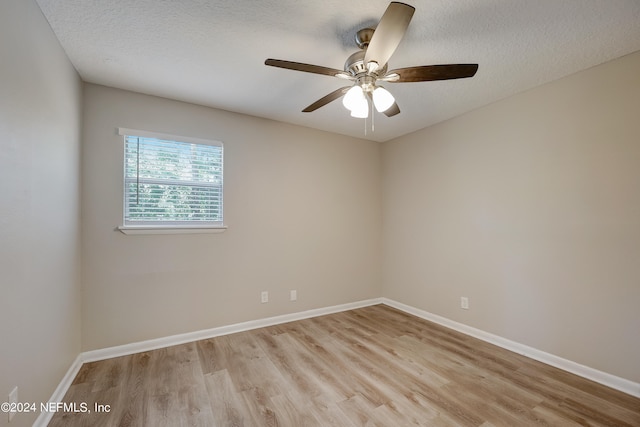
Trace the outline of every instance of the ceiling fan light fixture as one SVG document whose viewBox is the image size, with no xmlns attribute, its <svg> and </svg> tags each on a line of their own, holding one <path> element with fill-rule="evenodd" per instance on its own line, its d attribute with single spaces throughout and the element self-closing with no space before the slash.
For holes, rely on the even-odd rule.
<svg viewBox="0 0 640 427">
<path fill-rule="evenodd" d="M 369 106 L 365 99 L 365 103 L 352 110 L 351 111 L 351 117 L 358 118 L 367 118 L 369 114 Z"/>
<path fill-rule="evenodd" d="M 373 95 L 373 102 L 375 107 L 377 111 L 381 113 L 389 109 L 395 102 L 393 95 L 388 91 L 382 87 L 377 87 L 373 92 L 372 97 Z"/>
<path fill-rule="evenodd" d="M 368 110 L 368 103 L 365 96 L 362 88 L 358 85 L 353 85 L 346 93 L 343 98 L 343 105 L 351 111 L 363 109 L 363 106 L 367 106 Z"/>
</svg>

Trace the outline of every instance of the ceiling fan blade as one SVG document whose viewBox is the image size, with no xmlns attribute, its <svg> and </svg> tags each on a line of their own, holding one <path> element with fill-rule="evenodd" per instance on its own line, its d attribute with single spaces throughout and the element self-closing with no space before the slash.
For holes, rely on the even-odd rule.
<svg viewBox="0 0 640 427">
<path fill-rule="evenodd" d="M 349 73 L 336 69 L 320 66 L 290 61 L 274 59 L 265 59 L 265 65 L 270 66 L 293 70 L 338 77 L 351 79 L 352 77 Z"/>
<path fill-rule="evenodd" d="M 392 82 L 416 82 L 455 79 L 473 77 L 476 73 L 478 68 L 478 64 L 449 64 L 447 65 L 435 65 L 410 67 L 392 70 L 387 73 L 381 80 Z M 395 79 L 395 75 L 400 76 Z"/>
<path fill-rule="evenodd" d="M 376 62 L 381 69 L 384 66 L 397 48 L 407 29 L 416 8 L 406 4 L 397 2 L 391 2 L 381 19 L 373 34 L 365 53 L 364 63 L 367 64 L 372 61 Z"/>
<path fill-rule="evenodd" d="M 384 114 L 388 117 L 392 117 L 400 113 L 400 110 L 398 105 L 394 101 L 394 104 L 386 110 L 385 109 Z"/>
<path fill-rule="evenodd" d="M 339 98 L 345 94 L 352 86 L 348 86 L 336 90 L 325 96 L 321 98 L 304 109 L 302 112 L 310 112 L 314 111 L 323 106 Z"/>
</svg>

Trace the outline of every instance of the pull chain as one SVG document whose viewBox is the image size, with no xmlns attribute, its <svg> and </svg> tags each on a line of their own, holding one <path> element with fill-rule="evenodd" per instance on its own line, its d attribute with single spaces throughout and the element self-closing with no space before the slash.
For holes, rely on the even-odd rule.
<svg viewBox="0 0 640 427">
<path fill-rule="evenodd" d="M 366 138 L 367 135 L 367 117 L 365 117 L 364 126 L 364 132 Z"/>
<path fill-rule="evenodd" d="M 371 103 L 370 107 L 372 120 L 371 121 L 371 128 L 373 134 L 375 131 L 375 119 L 374 114 L 373 103 Z"/>
</svg>

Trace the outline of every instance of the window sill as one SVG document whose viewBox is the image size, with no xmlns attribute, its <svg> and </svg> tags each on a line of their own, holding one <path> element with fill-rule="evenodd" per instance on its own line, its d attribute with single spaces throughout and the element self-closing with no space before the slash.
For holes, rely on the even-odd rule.
<svg viewBox="0 0 640 427">
<path fill-rule="evenodd" d="M 158 226 L 154 225 L 152 226 L 120 226 L 116 229 L 126 235 L 155 234 L 204 234 L 221 233 L 227 230 L 227 226 Z"/>
</svg>

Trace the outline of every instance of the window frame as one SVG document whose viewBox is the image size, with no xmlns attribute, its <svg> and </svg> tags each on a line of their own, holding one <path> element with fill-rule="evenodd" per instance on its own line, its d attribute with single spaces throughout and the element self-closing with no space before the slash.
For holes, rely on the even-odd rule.
<svg viewBox="0 0 640 427">
<path fill-rule="evenodd" d="M 124 234 L 182 234 L 205 233 L 216 233 L 224 231 L 227 227 L 224 222 L 224 145 L 221 141 L 197 138 L 126 128 L 118 128 L 118 133 L 122 138 L 122 180 L 121 187 L 122 194 L 121 225 L 116 228 Z M 126 153 L 126 140 L 127 136 L 132 137 L 152 138 L 156 139 L 183 143 L 215 146 L 220 148 L 221 152 L 222 181 L 220 194 L 222 198 L 220 205 L 222 221 L 126 221 L 127 200 Z M 178 179 L 175 183 L 182 182 Z"/>
</svg>

